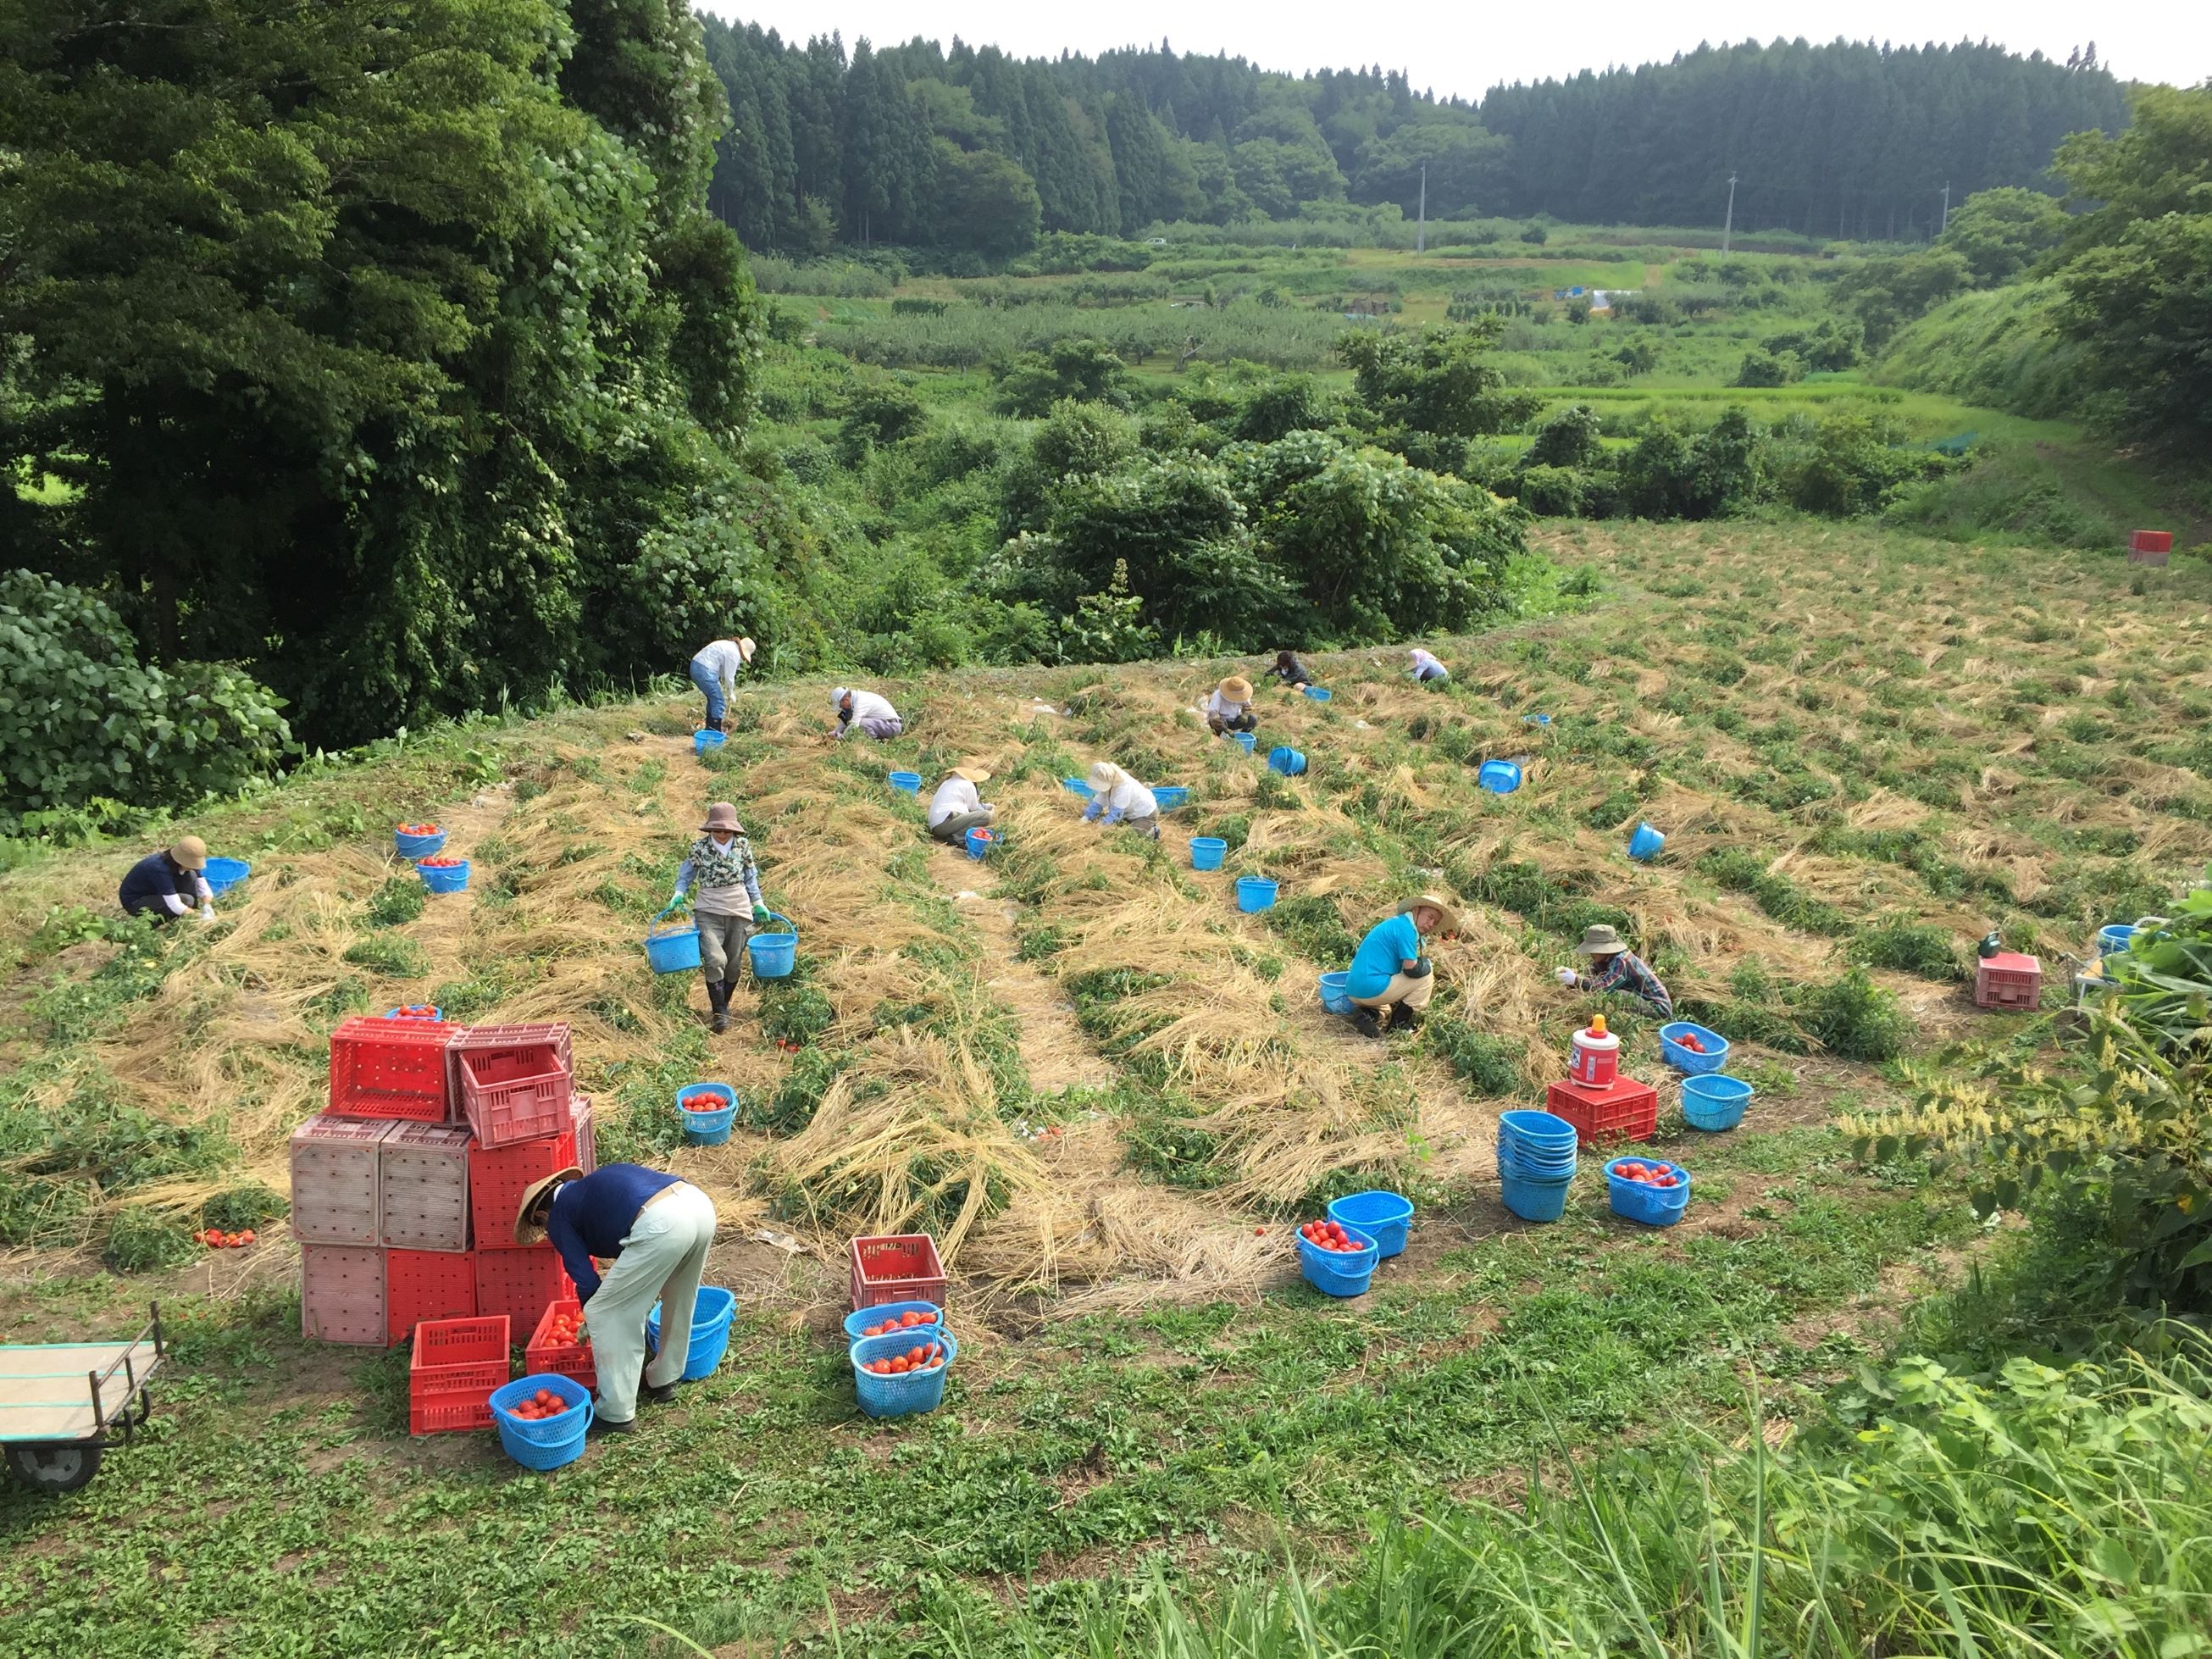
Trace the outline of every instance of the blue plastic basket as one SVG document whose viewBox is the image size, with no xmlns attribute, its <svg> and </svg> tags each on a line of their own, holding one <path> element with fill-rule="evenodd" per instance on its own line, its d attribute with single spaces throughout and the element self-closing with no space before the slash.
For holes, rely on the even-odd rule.
<svg viewBox="0 0 2212 1659">
<path fill-rule="evenodd" d="M 1647 823 L 1640 823 L 1629 842 L 1627 850 L 1630 857 L 1639 861 L 1648 861 L 1657 854 L 1664 844 L 1665 836 Z"/>
<path fill-rule="evenodd" d="M 917 793 L 922 781 L 920 774 L 901 770 L 895 770 L 888 773 L 887 781 L 890 787 L 896 791 L 910 794 Z"/>
<path fill-rule="evenodd" d="M 985 826 L 975 826 L 967 830 L 964 839 L 964 845 L 967 854 L 971 860 L 981 861 L 997 844 L 995 835 Z"/>
<path fill-rule="evenodd" d="M 1504 794 L 1513 793 L 1521 787 L 1522 777 L 1521 767 L 1510 762 L 1492 760 L 1484 763 L 1478 771 L 1478 781 L 1481 787 L 1492 793 Z"/>
<path fill-rule="evenodd" d="M 1567 1193 L 1572 1183 L 1572 1175 L 1554 1178 L 1529 1178 L 1507 1160 L 1500 1158 L 1501 1198 L 1506 1208 L 1518 1218 L 1534 1223 L 1556 1222 L 1563 1216 Z"/>
<path fill-rule="evenodd" d="M 2108 956 L 2127 952 L 2131 949 L 2131 940 L 2136 930 L 2131 924 L 2114 924 L 2100 927 L 2098 937 L 2099 956 Z"/>
<path fill-rule="evenodd" d="M 1155 785 L 1151 787 L 1157 807 L 1159 811 L 1173 811 L 1188 804 L 1192 792 L 1188 787 Z"/>
<path fill-rule="evenodd" d="M 1239 910 L 1248 914 L 1260 913 L 1273 907 L 1276 902 L 1279 884 L 1274 879 L 1255 877 L 1239 878 L 1236 884 L 1237 898 Z"/>
<path fill-rule="evenodd" d="M 1644 1224 L 1660 1227 L 1675 1224 L 1685 1212 L 1691 1192 L 1691 1174 L 1681 1166 L 1662 1160 L 1636 1160 L 1651 1167 L 1660 1167 L 1675 1173 L 1682 1184 L 1670 1190 L 1623 1178 L 1613 1172 L 1623 1160 L 1616 1159 L 1606 1167 L 1613 1212 Z"/>
<path fill-rule="evenodd" d="M 1687 1076 L 1682 1085 L 1682 1111 L 1686 1123 L 1692 1128 L 1708 1133 L 1734 1129 L 1741 1121 L 1755 1088 L 1745 1080 L 1717 1074 Z"/>
<path fill-rule="evenodd" d="M 757 979 L 779 979 L 789 976 L 795 968 L 797 934 L 788 918 L 772 915 L 774 920 L 785 923 L 786 932 L 754 933 L 748 939 L 748 951 L 752 975 Z"/>
<path fill-rule="evenodd" d="M 1216 837 L 1200 836 L 1191 838 L 1189 843 L 1192 867 L 1194 871 L 1206 872 L 1218 871 L 1221 868 L 1227 848 L 1226 840 Z"/>
<path fill-rule="evenodd" d="M 399 856 L 411 862 L 436 854 L 443 849 L 447 839 L 446 832 L 441 830 L 429 835 L 416 836 L 395 831 L 394 838 L 395 847 Z"/>
<path fill-rule="evenodd" d="M 1332 1015 L 1348 1018 L 1355 1012 L 1355 1006 L 1348 993 L 1349 970 L 1340 970 L 1322 974 L 1319 977 L 1318 989 L 1320 1000 L 1325 1010 Z"/>
<path fill-rule="evenodd" d="M 1524 1177 L 1538 1180 L 1571 1177 L 1577 1166 L 1577 1153 L 1572 1150 L 1531 1149 L 1502 1131 L 1497 1144 L 1497 1157 L 1501 1168 L 1510 1164 Z"/>
<path fill-rule="evenodd" d="M 1343 1298 L 1366 1293 L 1381 1254 L 1376 1239 L 1363 1229 L 1348 1222 L 1339 1222 L 1348 1237 L 1364 1248 L 1356 1252 L 1328 1251 L 1315 1246 L 1301 1234 L 1297 1237 L 1302 1269 L 1305 1279 L 1325 1294 Z"/>
<path fill-rule="evenodd" d="M 1089 785 L 1082 779 L 1073 777 L 1064 777 L 1061 781 L 1063 788 L 1087 801 L 1091 799 L 1094 793 Z"/>
<path fill-rule="evenodd" d="M 403 1018 L 427 1023 L 442 1022 L 442 1009 L 434 1005 L 424 1005 L 430 1009 L 427 1015 L 417 1014 L 414 1015 L 406 1014 L 402 1007 L 395 1007 L 388 1011 L 384 1018 L 387 1019 L 399 1019 Z"/>
<path fill-rule="evenodd" d="M 1389 1259 L 1404 1252 L 1414 1205 L 1402 1195 L 1385 1190 L 1373 1190 L 1346 1196 L 1329 1202 L 1326 1214 L 1350 1231 L 1356 1231 L 1375 1240 L 1381 1259 Z"/>
<path fill-rule="evenodd" d="M 732 1086 L 723 1084 L 702 1082 L 687 1085 L 675 1091 L 675 1100 L 685 1143 L 701 1146 L 724 1145 L 729 1140 L 738 1098 Z M 685 1106 L 686 1100 L 704 1095 L 711 1095 L 724 1102 L 720 1107 L 700 1111 Z"/>
<path fill-rule="evenodd" d="M 688 922 L 663 928 L 659 924 L 662 917 L 669 915 L 676 907 L 672 905 L 655 915 L 644 941 L 650 967 L 656 975 L 688 971 L 700 967 L 702 960 L 700 943 L 696 924 Z"/>
<path fill-rule="evenodd" d="M 453 866 L 434 866 L 417 865 L 416 870 L 426 888 L 432 893 L 446 894 L 464 891 L 468 884 L 471 868 L 470 861 L 464 860 Z"/>
<path fill-rule="evenodd" d="M 251 864 L 245 860 L 224 857 L 209 857 L 201 872 L 212 894 L 218 896 L 246 880 L 251 872 Z"/>
<path fill-rule="evenodd" d="M 1723 1067 L 1731 1047 L 1728 1040 L 1713 1031 L 1691 1022 L 1675 1021 L 1660 1027 L 1663 1058 L 1671 1066 L 1687 1076 L 1720 1072 Z M 1680 1040 L 1684 1035 L 1694 1035 L 1704 1047 L 1703 1054 L 1684 1047 Z"/>
<path fill-rule="evenodd" d="M 1522 715 L 1523 723 L 1541 727 L 1548 727 L 1553 722 L 1553 717 L 1547 713 L 1538 712 Z"/>
<path fill-rule="evenodd" d="M 940 1304 L 916 1300 L 884 1304 L 857 1310 L 845 1316 L 842 1326 L 849 1342 L 861 1340 L 867 1326 L 879 1323 L 886 1317 L 896 1319 L 909 1310 L 928 1313 L 934 1322 L 931 1325 L 915 1328 L 930 1331 L 933 1334 L 943 1323 L 943 1309 Z"/>
<path fill-rule="evenodd" d="M 858 1339 L 848 1350 L 860 1408 L 870 1418 L 886 1418 L 929 1412 L 941 1405 L 949 1374 L 957 1355 L 957 1342 L 952 1333 L 940 1323 L 927 1340 L 943 1344 L 943 1360 L 927 1370 L 890 1376 L 862 1370 L 862 1362 L 898 1356 L 915 1346 L 911 1332 Z"/>
<path fill-rule="evenodd" d="M 1329 689 L 1308 684 L 1304 690 L 1304 695 L 1309 698 L 1317 702 L 1327 702 L 1331 700 L 1333 694 Z"/>
<path fill-rule="evenodd" d="M 1563 1150 L 1571 1153 L 1577 1145 L 1578 1134 L 1573 1124 L 1549 1112 L 1530 1109 L 1517 1109 L 1503 1113 L 1500 1119 L 1500 1139 L 1510 1136 L 1516 1142 L 1535 1151 Z"/>
<path fill-rule="evenodd" d="M 1256 743 L 1256 734 L 1253 732 L 1241 732 L 1229 734 L 1248 755 L 1255 751 Z"/>
<path fill-rule="evenodd" d="M 515 1462 L 532 1470 L 547 1471 L 580 1458 L 593 1413 L 590 1392 L 573 1378 L 551 1372 L 528 1375 L 493 1390 L 488 1399 L 503 1449 Z M 565 1401 L 568 1409 L 558 1418 L 530 1420 L 514 1416 L 513 1408 L 532 1398 L 542 1389 Z"/>
<path fill-rule="evenodd" d="M 726 741 L 726 733 L 702 728 L 694 732 L 695 754 L 702 755 L 709 750 L 721 747 Z"/>
<path fill-rule="evenodd" d="M 1301 776 L 1307 769 L 1306 757 L 1303 752 L 1289 746 L 1279 746 L 1271 750 L 1267 763 L 1270 768 L 1284 776 Z"/>
<path fill-rule="evenodd" d="M 726 1354 L 735 1306 L 735 1293 L 725 1288 L 701 1285 L 697 1291 L 683 1381 L 696 1382 L 712 1374 Z M 661 1328 L 660 1304 L 656 1303 L 647 1316 L 647 1334 L 657 1352 Z"/>
</svg>

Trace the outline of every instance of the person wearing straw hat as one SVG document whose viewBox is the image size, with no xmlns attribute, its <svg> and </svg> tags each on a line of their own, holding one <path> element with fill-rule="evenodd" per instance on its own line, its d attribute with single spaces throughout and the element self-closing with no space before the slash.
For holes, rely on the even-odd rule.
<svg viewBox="0 0 2212 1659">
<path fill-rule="evenodd" d="M 639 1396 L 660 1403 L 672 1399 L 684 1370 L 701 1275 L 718 1224 L 714 1205 L 703 1192 L 677 1176 L 629 1163 L 603 1165 L 587 1176 L 573 1164 L 531 1183 L 521 1194 L 513 1231 L 516 1245 L 550 1241 L 574 1282 L 592 1342 L 598 1382 L 592 1429 L 619 1432 L 633 1427 Z M 647 1362 L 647 1317 L 656 1300 L 661 1306 L 659 1352 Z M 611 1263 L 602 1279 L 593 1258 Z"/>
<path fill-rule="evenodd" d="M 212 890 L 204 874 L 209 854 L 204 840 L 186 835 L 167 848 L 146 856 L 132 866 L 123 879 L 118 891 L 118 902 L 127 915 L 149 915 L 161 926 L 196 912 L 204 920 L 213 920 Z"/>
<path fill-rule="evenodd" d="M 771 918 L 761 894 L 756 862 L 733 804 L 722 802 L 710 805 L 700 835 L 678 871 L 671 907 L 682 903 L 695 881 L 699 889 L 691 906 L 700 942 L 701 966 L 710 1002 L 712 1030 L 718 1034 L 727 1030 L 729 1000 L 750 931 Z"/>
<path fill-rule="evenodd" d="M 1640 1000 L 1661 1019 L 1672 1018 L 1673 1005 L 1669 993 L 1653 970 L 1621 940 L 1615 928 L 1607 924 L 1588 926 L 1577 953 L 1592 958 L 1592 968 L 1583 973 L 1565 966 L 1554 972 L 1562 986 L 1592 992 L 1616 992 Z"/>
<path fill-rule="evenodd" d="M 1121 823 L 1158 842 L 1160 834 L 1156 799 L 1151 790 L 1118 766 L 1102 760 L 1091 766 L 1085 780 L 1093 794 L 1082 816 L 1085 822 L 1102 820 L 1106 824 Z"/>
<path fill-rule="evenodd" d="M 903 730 L 902 719 L 889 701 L 876 693 L 840 687 L 832 691 L 832 702 L 839 726 L 835 738 L 842 739 L 856 731 L 879 741 L 898 737 Z"/>
<path fill-rule="evenodd" d="M 991 825 L 995 807 L 979 799 L 977 786 L 993 777 L 985 762 L 971 756 L 954 764 L 933 793 L 927 813 L 928 832 L 933 838 L 951 845 L 961 845 L 970 830 Z"/>
<path fill-rule="evenodd" d="M 1257 722 L 1252 702 L 1254 690 L 1249 682 L 1238 675 L 1224 678 L 1207 699 L 1202 709 L 1210 729 L 1216 736 L 1255 730 Z"/>
<path fill-rule="evenodd" d="M 1426 892 L 1402 904 L 1395 914 L 1369 930 L 1355 953 L 1347 978 L 1346 993 L 1354 1005 L 1353 1024 L 1364 1036 L 1381 1037 L 1386 1014 L 1391 1030 L 1417 1030 L 1435 988 L 1433 966 L 1422 953 L 1422 936 L 1440 931 L 1455 932 L 1460 924 L 1455 908 L 1438 896 Z"/>
<path fill-rule="evenodd" d="M 1310 672 L 1293 652 L 1285 649 L 1278 652 L 1274 663 L 1267 672 L 1268 675 L 1288 689 L 1299 690 L 1313 683 Z"/>
<path fill-rule="evenodd" d="M 1418 683 L 1444 682 L 1450 678 L 1449 672 L 1443 663 L 1431 653 L 1420 647 L 1413 647 L 1408 650 L 1409 671 L 1413 678 Z"/>
<path fill-rule="evenodd" d="M 755 641 L 749 637 L 733 636 L 712 641 L 695 655 L 690 665 L 690 678 L 704 696 L 706 708 L 705 729 L 725 732 L 728 703 L 734 696 L 737 675 L 751 664 L 756 650 Z"/>
</svg>

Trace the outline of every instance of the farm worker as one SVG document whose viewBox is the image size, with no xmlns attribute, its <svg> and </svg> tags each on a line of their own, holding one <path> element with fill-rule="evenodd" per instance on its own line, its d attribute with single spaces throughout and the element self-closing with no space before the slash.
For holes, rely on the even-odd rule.
<svg viewBox="0 0 2212 1659">
<path fill-rule="evenodd" d="M 197 911 L 203 920 L 213 920 L 212 891 L 204 874 L 208 857 L 206 845 L 199 837 L 186 836 L 165 850 L 149 854 L 132 866 L 118 887 L 118 902 L 127 915 L 149 914 L 160 926 Z"/>
<path fill-rule="evenodd" d="M 1420 683 L 1449 681 L 1450 672 L 1439 659 L 1424 648 L 1414 647 L 1408 650 L 1410 672 L 1413 679 Z"/>
<path fill-rule="evenodd" d="M 710 805 L 702 831 L 678 872 L 672 907 L 683 902 L 696 880 L 699 891 L 692 904 L 700 944 L 702 969 L 712 1009 L 712 1028 L 717 1034 L 727 1030 L 729 999 L 752 926 L 768 921 L 770 915 L 763 901 L 755 860 L 732 803 Z"/>
<path fill-rule="evenodd" d="M 1233 675 L 1222 680 L 1207 699 L 1203 709 L 1209 728 L 1217 737 L 1234 732 L 1251 732 L 1256 726 L 1256 717 L 1252 706 L 1253 689 L 1249 680 Z"/>
<path fill-rule="evenodd" d="M 690 678 L 704 696 L 706 706 L 705 728 L 724 732 L 728 701 L 734 696 L 736 678 L 739 672 L 750 664 L 756 651 L 755 641 L 749 637 L 733 636 L 712 641 L 695 655 L 690 665 Z"/>
<path fill-rule="evenodd" d="M 1102 818 L 1106 824 L 1121 823 L 1156 841 L 1159 838 L 1157 801 L 1152 791 L 1119 767 L 1101 760 L 1091 766 L 1085 779 L 1093 793 L 1091 801 L 1082 816 L 1085 823 Z"/>
<path fill-rule="evenodd" d="M 671 1400 L 684 1370 L 702 1271 L 716 1230 L 716 1212 L 705 1194 L 675 1176 L 618 1162 L 585 1175 L 573 1164 L 533 1182 L 522 1194 L 513 1232 L 517 1245 L 534 1245 L 542 1235 L 554 1245 L 574 1284 L 593 1349 L 598 1382 L 592 1429 L 620 1432 L 633 1427 L 639 1394 L 658 1403 Z M 647 1316 L 656 1300 L 661 1304 L 659 1352 L 647 1364 Z M 603 1281 L 592 1259 L 611 1261 Z"/>
<path fill-rule="evenodd" d="M 1396 914 L 1370 929 L 1358 948 L 1350 968 L 1346 992 L 1356 1006 L 1352 1022 L 1364 1036 L 1378 1038 L 1383 1032 L 1378 1015 L 1389 1012 L 1391 1029 L 1417 1029 L 1435 988 L 1432 963 L 1421 954 L 1421 936 L 1442 930 L 1455 931 L 1460 924 L 1454 908 L 1435 894 L 1424 894 L 1402 904 Z"/>
<path fill-rule="evenodd" d="M 969 830 L 990 825 L 995 807 L 980 801 L 976 787 L 993 776 L 981 759 L 966 757 L 953 766 L 933 793 L 927 815 L 929 834 L 937 840 L 956 846 L 962 843 Z"/>
<path fill-rule="evenodd" d="M 880 741 L 897 737 L 902 732 L 902 721 L 892 705 L 884 697 L 868 691 L 837 687 L 832 693 L 833 708 L 836 713 L 839 729 L 836 735 L 840 739 L 857 730 Z"/>
<path fill-rule="evenodd" d="M 1312 683 L 1310 673 L 1293 653 L 1286 649 L 1279 651 L 1273 665 L 1268 672 L 1269 675 L 1291 689 L 1300 689 Z"/>
<path fill-rule="evenodd" d="M 1640 999 L 1662 1020 L 1673 1017 L 1671 995 L 1648 964 L 1627 948 L 1612 926 L 1599 924 L 1587 927 L 1577 953 L 1593 958 L 1590 970 L 1580 973 L 1565 966 L 1555 971 L 1561 985 L 1595 992 L 1618 992 Z"/>
</svg>

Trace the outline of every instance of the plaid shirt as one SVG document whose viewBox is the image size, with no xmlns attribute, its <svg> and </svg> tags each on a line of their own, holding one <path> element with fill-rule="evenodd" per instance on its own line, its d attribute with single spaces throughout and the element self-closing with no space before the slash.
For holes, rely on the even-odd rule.
<svg viewBox="0 0 2212 1659">
<path fill-rule="evenodd" d="M 1632 952 L 1622 951 L 1612 957 L 1602 967 L 1595 967 L 1580 977 L 1585 989 L 1600 992 L 1620 992 L 1644 1000 L 1662 1019 L 1672 1017 L 1673 1008 L 1670 994 L 1649 966 Z"/>
</svg>

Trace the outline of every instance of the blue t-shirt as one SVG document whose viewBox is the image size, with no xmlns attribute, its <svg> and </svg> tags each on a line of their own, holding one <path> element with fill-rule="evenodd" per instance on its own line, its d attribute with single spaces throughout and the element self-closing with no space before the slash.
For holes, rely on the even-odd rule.
<svg viewBox="0 0 2212 1659">
<path fill-rule="evenodd" d="M 1346 994 L 1354 998 L 1370 997 L 1381 994 L 1407 961 L 1417 959 L 1420 954 L 1420 936 L 1409 914 L 1401 914 L 1376 925 L 1364 937 L 1353 957 Z"/>
</svg>

